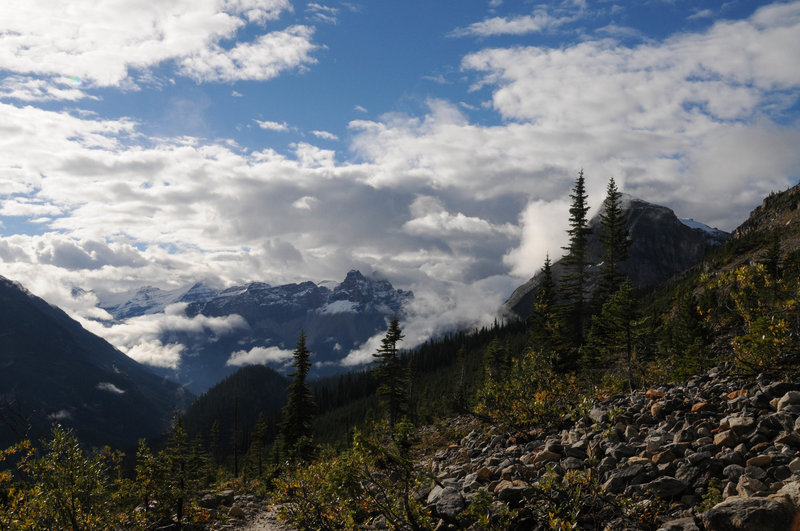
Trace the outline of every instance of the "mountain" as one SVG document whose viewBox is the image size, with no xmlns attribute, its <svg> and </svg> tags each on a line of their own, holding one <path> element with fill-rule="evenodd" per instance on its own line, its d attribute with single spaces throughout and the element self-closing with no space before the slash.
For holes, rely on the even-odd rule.
<svg viewBox="0 0 800 531">
<path fill-rule="evenodd" d="M 134 445 L 139 438 L 158 436 L 168 424 L 175 408 L 184 408 L 194 397 L 178 385 L 154 374 L 119 351 L 104 340 L 88 332 L 59 309 L 50 305 L 10 280 L 0 276 L 0 448 L 26 435 L 36 440 L 48 434 L 51 422 L 56 422 L 74 429 L 80 440 L 89 445 L 124 447 Z"/>
<path fill-rule="evenodd" d="M 402 315 L 404 306 L 414 295 L 409 291 L 396 289 L 385 279 L 366 277 L 358 271 L 352 269 L 341 283 L 323 282 L 318 284 L 309 281 L 277 286 L 259 282 L 217 290 L 198 283 L 188 290 L 162 290 L 151 287 L 142 288 L 127 297 L 119 296 L 114 300 L 101 301 L 101 305 L 119 322 L 137 316 L 159 314 L 170 304 L 185 303 L 184 313 L 187 318 L 202 316 L 211 318 L 237 315 L 245 321 L 240 326 L 224 334 L 210 335 L 189 332 L 169 331 L 161 337 L 162 344 L 179 343 L 186 347 L 178 370 L 154 368 L 158 373 L 181 382 L 194 392 L 203 392 L 238 368 L 236 360 L 230 360 L 233 353 L 250 354 L 248 363 L 269 362 L 278 370 L 285 371 L 301 329 L 305 330 L 308 347 L 312 350 L 313 375 L 324 375 L 342 371 L 335 363 L 372 336 L 385 329 L 387 320 L 395 313 Z"/>
<path fill-rule="evenodd" d="M 728 237 L 727 233 L 692 220 L 680 220 L 671 209 L 625 195 L 622 202 L 622 209 L 632 242 L 629 251 L 629 259 L 619 266 L 637 288 L 654 288 L 677 274 L 699 263 L 706 251 L 722 244 Z M 534 294 L 539 282 L 539 272 L 534 277 L 516 289 L 504 305 L 507 312 L 526 318 L 530 313 Z M 588 254 L 590 262 L 595 264 L 590 270 L 590 289 L 594 288 L 599 275 L 602 250 L 599 235 L 602 230 L 599 213 L 590 220 L 589 227 L 592 231 L 588 243 Z M 553 278 L 558 282 L 566 270 L 561 259 L 552 264 Z"/>
</svg>

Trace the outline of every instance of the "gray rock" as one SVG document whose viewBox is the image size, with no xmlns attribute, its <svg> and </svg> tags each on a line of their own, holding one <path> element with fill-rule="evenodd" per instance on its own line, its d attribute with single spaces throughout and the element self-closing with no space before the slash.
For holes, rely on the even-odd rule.
<svg viewBox="0 0 800 531">
<path fill-rule="evenodd" d="M 687 489 L 688 485 L 685 482 L 673 477 L 663 476 L 643 485 L 644 491 L 651 490 L 660 498 L 671 498 L 677 496 Z"/>
<path fill-rule="evenodd" d="M 732 464 L 725 467 L 723 471 L 723 475 L 728 479 L 736 483 L 745 471 L 745 468 L 736 464 Z"/>
<path fill-rule="evenodd" d="M 465 502 L 463 497 L 459 491 L 452 487 L 446 487 L 440 494 L 435 504 L 436 512 L 441 516 L 450 519 L 454 519 L 465 507 Z"/>
<path fill-rule="evenodd" d="M 657 531 L 700 531 L 693 517 L 686 517 L 668 521 L 669 522 L 664 523 Z"/>
<path fill-rule="evenodd" d="M 731 497 L 702 514 L 702 521 L 706 531 L 784 531 L 790 527 L 795 512 L 787 503 L 768 498 L 751 498 Z"/>
<path fill-rule="evenodd" d="M 791 405 L 800 405 L 800 391 L 793 390 L 785 393 L 780 399 L 777 405 L 777 411 L 780 412 L 786 408 Z"/>
</svg>

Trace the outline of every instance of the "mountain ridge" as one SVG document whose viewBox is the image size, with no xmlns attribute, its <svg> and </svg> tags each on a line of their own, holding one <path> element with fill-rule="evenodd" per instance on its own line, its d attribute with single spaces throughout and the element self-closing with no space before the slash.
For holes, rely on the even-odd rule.
<svg viewBox="0 0 800 531">
<path fill-rule="evenodd" d="M 729 237 L 727 233 L 692 220 L 692 226 L 679 219 L 672 209 L 624 194 L 622 202 L 622 210 L 632 243 L 629 249 L 629 259 L 620 265 L 621 270 L 637 288 L 646 289 L 653 288 L 700 262 L 707 250 L 722 244 Z M 541 272 L 537 272 L 532 278 L 515 289 L 502 308 L 503 313 L 525 318 L 530 314 L 534 294 L 539 282 Z M 599 264 L 602 255 L 600 214 L 596 214 L 587 224 L 592 231 L 588 242 L 588 257 L 593 266 L 589 268 L 590 291 L 594 290 L 599 274 Z M 552 274 L 557 283 L 563 275 L 565 270 L 562 258 L 552 263 Z"/>
</svg>

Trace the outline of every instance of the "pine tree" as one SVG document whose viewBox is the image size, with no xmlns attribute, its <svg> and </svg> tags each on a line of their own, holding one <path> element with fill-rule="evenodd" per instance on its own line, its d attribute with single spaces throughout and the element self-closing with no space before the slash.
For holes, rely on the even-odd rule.
<svg viewBox="0 0 800 531">
<path fill-rule="evenodd" d="M 295 370 L 291 375 L 293 379 L 287 390 L 287 402 L 283 409 L 283 418 L 281 426 L 281 436 L 284 455 L 292 461 L 308 459 L 311 455 L 312 451 L 311 439 L 312 435 L 312 422 L 315 406 L 310 388 L 306 382 L 306 378 L 311 366 L 310 359 L 310 352 L 306 346 L 306 339 L 304 331 L 301 331 L 296 347 L 293 353 L 294 358 L 293 365 Z"/>
<path fill-rule="evenodd" d="M 407 374 L 398 355 L 397 343 L 404 338 L 396 315 L 394 315 L 385 336 L 381 341 L 381 345 L 373 356 L 376 361 L 375 373 L 379 382 L 378 392 L 386 406 L 390 430 L 408 413 Z"/>
<path fill-rule="evenodd" d="M 621 196 L 612 177 L 609 181 L 603 211 L 600 216 L 601 225 L 600 240 L 603 249 L 598 290 L 595 296 L 596 308 L 600 309 L 609 297 L 618 290 L 626 277 L 620 270 L 620 264 L 628 259 L 628 252 L 631 242 L 621 206 Z"/>
<path fill-rule="evenodd" d="M 267 438 L 268 427 L 263 412 L 260 412 L 252 434 L 249 451 L 256 465 L 258 477 L 263 476 L 264 451 Z"/>
<path fill-rule="evenodd" d="M 588 269 L 591 264 L 588 258 L 588 236 L 591 231 L 588 227 L 587 215 L 589 210 L 583 170 L 580 170 L 576 183 L 570 196 L 573 205 L 569 208 L 570 216 L 568 234 L 570 238 L 569 246 L 563 248 L 568 252 L 562 262 L 567 270 L 562 280 L 561 293 L 566 300 L 565 312 L 566 326 L 572 331 L 573 347 L 580 347 L 584 341 L 584 333 L 587 310 L 587 293 Z"/>
<path fill-rule="evenodd" d="M 636 345 L 638 340 L 637 321 L 639 317 L 633 293 L 633 286 L 627 279 L 615 293 L 611 295 L 603 306 L 601 312 L 593 318 L 593 323 L 588 350 L 596 353 L 596 361 L 605 366 L 622 365 L 626 374 L 629 390 L 633 390 L 633 367 Z"/>
<path fill-rule="evenodd" d="M 529 319 L 530 339 L 530 347 L 542 351 L 552 352 L 557 349 L 560 338 L 560 328 L 557 314 L 556 297 L 556 285 L 552 273 L 551 262 L 548 254 L 541 270 L 541 279 L 537 288 Z"/>
</svg>

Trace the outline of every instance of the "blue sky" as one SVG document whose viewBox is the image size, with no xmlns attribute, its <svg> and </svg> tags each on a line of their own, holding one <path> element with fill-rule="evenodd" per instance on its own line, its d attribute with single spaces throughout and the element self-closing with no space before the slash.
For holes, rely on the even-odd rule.
<svg viewBox="0 0 800 531">
<path fill-rule="evenodd" d="M 103 327 L 102 298 L 147 284 L 172 289 L 200 280 L 221 286 L 253 280 L 274 283 L 342 278 L 351 267 L 377 273 L 417 295 L 405 328 L 410 343 L 452 326 L 492 319 L 500 303 L 564 244 L 568 192 L 580 168 L 585 168 L 592 205 L 598 205 L 611 175 L 627 193 L 674 208 L 678 215 L 733 230 L 768 193 L 785 189 L 799 179 L 800 2 L 592 1 L 411 0 L 407 1 L 175 0 L 162 2 L 6 0 L 0 8 L 0 272 L 63 308 L 125 351 L 156 364 L 164 351 L 177 352 L 155 338 L 167 326 L 199 327 L 175 317 Z M 348 360 L 370 359 L 367 345 Z"/>
</svg>

